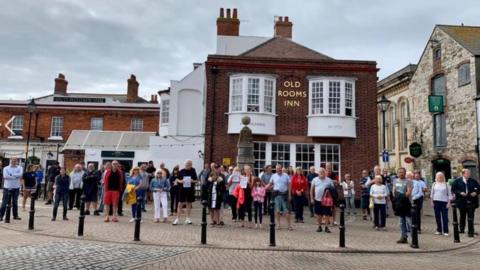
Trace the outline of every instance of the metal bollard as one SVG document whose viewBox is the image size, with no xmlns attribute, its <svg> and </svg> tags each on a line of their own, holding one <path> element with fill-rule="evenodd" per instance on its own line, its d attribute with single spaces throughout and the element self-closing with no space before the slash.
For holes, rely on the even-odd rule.
<svg viewBox="0 0 480 270">
<path fill-rule="evenodd" d="M 207 243 L 207 206 L 206 208 L 207 201 L 203 200 L 202 201 L 202 213 L 201 232 L 201 244 L 206 245 Z"/>
<path fill-rule="evenodd" d="M 11 190 L 5 190 L 4 188 L 4 192 L 7 192 L 7 196 L 6 200 L 7 200 L 6 210 L 5 223 L 10 223 L 11 214 L 13 198 L 13 195 Z"/>
<path fill-rule="evenodd" d="M 453 211 L 453 223 L 454 239 L 454 243 L 460 243 L 459 225 L 458 222 L 457 208 L 455 202 L 452 202 L 451 204 Z"/>
<path fill-rule="evenodd" d="M 413 248 L 419 248 L 418 242 L 418 238 L 417 213 L 417 206 L 414 202 L 412 205 L 411 214 L 411 221 L 412 219 L 411 230 L 412 242 L 410 246 Z"/>
<path fill-rule="evenodd" d="M 141 207 L 143 198 L 142 197 L 138 197 L 137 199 L 136 212 L 135 222 L 134 235 L 134 241 L 140 241 L 140 230 L 142 214 L 142 209 Z"/>
<path fill-rule="evenodd" d="M 80 209 L 79 220 L 78 231 L 78 235 L 79 237 L 83 236 L 84 232 L 84 228 L 85 212 L 85 195 L 82 194 L 80 198 Z"/>
<path fill-rule="evenodd" d="M 473 213 L 474 209 L 471 201 L 469 199 L 467 202 L 467 213 L 468 217 L 467 219 L 468 233 L 468 237 L 474 237 L 474 226 Z"/>
<path fill-rule="evenodd" d="M 271 247 L 275 247 L 276 246 L 275 231 L 275 218 L 274 207 L 275 203 L 274 202 L 274 198 L 271 199 L 269 207 L 270 219 L 270 245 Z"/>
<path fill-rule="evenodd" d="M 30 197 L 31 201 L 29 214 L 29 218 L 28 229 L 30 230 L 34 230 L 34 224 L 35 206 L 35 202 L 37 194 L 38 193 L 32 193 Z"/>
<path fill-rule="evenodd" d="M 339 247 L 345 248 L 345 206 L 344 204 L 340 204 L 340 215 L 339 234 Z"/>
</svg>

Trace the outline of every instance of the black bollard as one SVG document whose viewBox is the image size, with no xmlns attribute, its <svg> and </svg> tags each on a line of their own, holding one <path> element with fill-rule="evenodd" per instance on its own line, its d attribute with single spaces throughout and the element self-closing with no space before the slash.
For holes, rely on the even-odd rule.
<svg viewBox="0 0 480 270">
<path fill-rule="evenodd" d="M 468 233 L 468 237 L 474 237 L 474 225 L 473 214 L 474 208 L 471 201 L 469 199 L 467 202 L 467 213 L 468 217 L 467 219 Z"/>
<path fill-rule="evenodd" d="M 208 203 L 204 200 L 202 200 L 202 213 L 201 232 L 201 243 L 202 245 L 206 245 L 207 243 L 207 209 L 206 204 Z"/>
<path fill-rule="evenodd" d="M 85 211 L 85 195 L 82 194 L 80 198 L 80 207 L 79 220 L 78 231 L 78 235 L 79 237 L 83 236 L 84 232 Z"/>
<path fill-rule="evenodd" d="M 29 214 L 29 218 L 28 229 L 30 230 L 34 230 L 34 224 L 35 206 L 35 202 L 37 193 L 32 193 L 30 197 L 31 201 Z"/>
<path fill-rule="evenodd" d="M 457 208 L 455 202 L 452 202 L 451 204 L 453 211 L 453 223 L 454 239 L 454 243 L 460 243 L 459 225 L 458 223 Z"/>
<path fill-rule="evenodd" d="M 276 246 L 275 231 L 275 219 L 274 208 L 275 202 L 274 204 L 274 199 L 272 196 L 272 201 L 271 199 L 269 207 L 270 219 L 270 245 L 271 247 L 275 247 Z"/>
<path fill-rule="evenodd" d="M 345 206 L 344 204 L 340 204 L 340 216 L 339 233 L 340 233 L 339 238 L 339 247 L 345 248 L 345 210 Z"/>
<path fill-rule="evenodd" d="M 6 200 L 7 200 L 6 210 L 5 223 L 10 223 L 11 211 L 13 199 L 13 195 L 11 191 L 12 190 L 5 190 L 4 188 L 4 192 L 7 192 L 7 196 Z"/>
<path fill-rule="evenodd" d="M 137 199 L 136 212 L 135 222 L 134 235 L 134 241 L 140 241 L 140 230 L 142 214 L 142 210 L 141 207 L 143 198 L 142 197 L 138 197 Z"/>
<path fill-rule="evenodd" d="M 417 210 L 417 206 L 414 202 L 412 205 L 411 214 L 412 217 L 411 218 L 412 223 L 411 226 L 411 230 L 412 242 L 410 246 L 413 248 L 419 248 L 418 241 L 418 237 Z"/>
</svg>

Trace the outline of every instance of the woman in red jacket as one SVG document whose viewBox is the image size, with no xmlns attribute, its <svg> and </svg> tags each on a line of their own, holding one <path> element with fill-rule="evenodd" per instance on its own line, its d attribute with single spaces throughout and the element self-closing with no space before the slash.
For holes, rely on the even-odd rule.
<svg viewBox="0 0 480 270">
<path fill-rule="evenodd" d="M 293 198 L 294 207 L 295 213 L 295 223 L 303 223 L 303 215 L 304 207 L 307 197 L 307 182 L 306 178 L 303 173 L 303 171 L 300 167 L 296 167 L 295 173 L 291 179 L 291 187 Z"/>
</svg>

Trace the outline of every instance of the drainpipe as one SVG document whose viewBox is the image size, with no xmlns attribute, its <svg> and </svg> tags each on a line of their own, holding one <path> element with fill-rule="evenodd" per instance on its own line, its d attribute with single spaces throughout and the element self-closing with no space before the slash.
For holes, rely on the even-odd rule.
<svg viewBox="0 0 480 270">
<path fill-rule="evenodd" d="M 214 67 L 211 67 L 210 71 L 213 75 L 212 84 L 212 114 L 213 118 L 211 123 L 210 132 L 210 143 L 209 156 L 210 160 L 206 161 L 204 159 L 204 162 L 212 162 L 213 160 L 213 141 L 214 131 L 216 112 L 216 85 L 217 75 L 219 71 L 219 70 L 216 66 L 212 66 Z"/>
</svg>

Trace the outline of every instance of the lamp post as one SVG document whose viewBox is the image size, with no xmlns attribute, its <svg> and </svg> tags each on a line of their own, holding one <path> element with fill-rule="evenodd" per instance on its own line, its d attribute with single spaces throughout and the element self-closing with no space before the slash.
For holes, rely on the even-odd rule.
<svg viewBox="0 0 480 270">
<path fill-rule="evenodd" d="M 32 115 L 35 111 L 36 109 L 36 105 L 34 99 L 32 98 L 28 104 L 27 106 L 27 110 L 29 114 L 28 130 L 26 146 L 26 150 L 24 168 L 24 172 L 26 169 L 28 159 L 29 145 L 30 141 L 31 125 Z"/>
<path fill-rule="evenodd" d="M 381 111 L 382 113 L 383 138 L 382 137 L 383 142 L 382 145 L 384 151 L 386 148 L 386 133 L 385 135 L 386 125 L 385 114 L 388 109 L 390 105 L 391 101 L 386 98 L 383 94 L 381 98 L 378 102 L 377 100 L 377 105 Z"/>
</svg>

